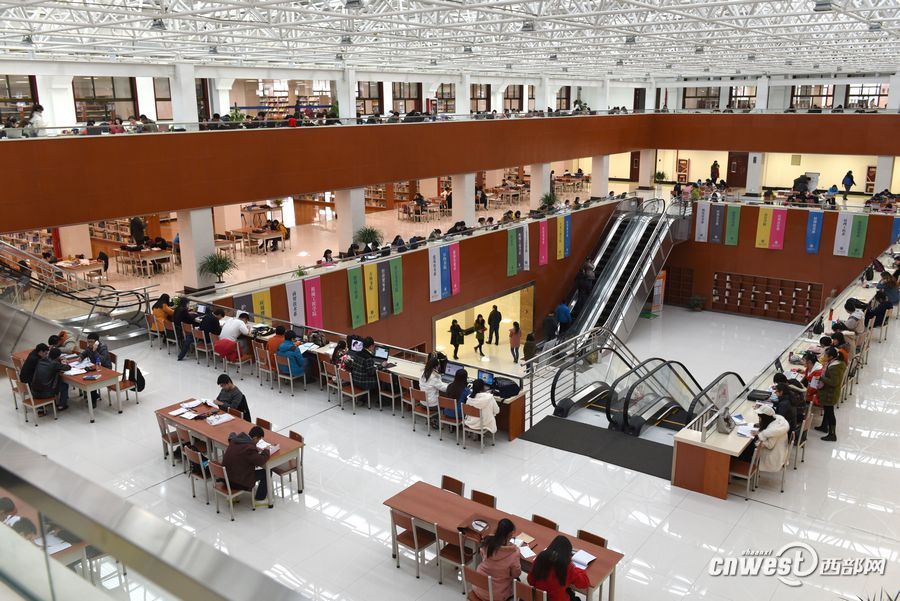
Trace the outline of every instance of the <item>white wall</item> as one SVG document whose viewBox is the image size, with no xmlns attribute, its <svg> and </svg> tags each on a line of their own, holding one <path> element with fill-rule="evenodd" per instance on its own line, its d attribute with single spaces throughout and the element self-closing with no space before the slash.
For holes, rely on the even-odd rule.
<svg viewBox="0 0 900 601">
<path fill-rule="evenodd" d="M 152 77 L 135 77 L 135 83 L 139 114 L 143 114 L 152 120 L 157 121 L 155 89 Z"/>
<path fill-rule="evenodd" d="M 791 87 L 789 86 L 771 86 L 770 84 L 769 92 L 768 108 L 774 110 L 781 110 L 786 109 L 790 105 Z"/>
<path fill-rule="evenodd" d="M 61 258 L 66 258 L 70 256 L 83 255 L 86 257 L 92 257 L 92 250 L 89 232 L 89 226 L 87 224 L 59 227 L 59 235 Z"/>
<path fill-rule="evenodd" d="M 631 153 L 628 152 L 610 155 L 610 164 L 609 177 L 611 178 L 628 180 L 630 176 L 630 163 Z"/>
<path fill-rule="evenodd" d="M 820 172 L 819 187 L 824 189 L 836 184 L 841 189 L 841 181 L 848 170 L 852 170 L 857 184 L 851 191 L 860 192 L 864 191 L 865 176 L 867 167 L 876 165 L 876 157 L 872 156 L 829 155 L 801 154 L 800 166 L 791 165 L 792 154 L 780 153 L 767 153 L 763 176 L 763 185 L 767 187 L 779 187 L 790 188 L 795 178 L 806 172 Z"/>
<path fill-rule="evenodd" d="M 721 151 L 678 150 L 680 151 L 667 151 L 670 155 L 671 165 L 667 165 L 665 169 L 667 176 L 671 173 L 672 177 L 667 177 L 667 179 L 674 180 L 676 159 L 688 159 L 690 163 L 688 177 L 688 181 L 695 181 L 698 179 L 705 180 L 710 177 L 710 167 L 714 161 L 718 161 L 720 169 L 720 179 L 727 179 L 727 169 L 728 151 Z"/>
<path fill-rule="evenodd" d="M 427 179 L 419 180 L 419 192 L 426 198 L 433 198 L 438 196 L 438 189 L 437 191 L 438 182 L 437 178 L 429 178 Z"/>
<path fill-rule="evenodd" d="M 634 88 L 610 87 L 609 96 L 608 107 L 598 107 L 598 110 L 603 108 L 603 110 L 614 107 L 620 107 L 624 106 L 630 112 L 632 111 L 634 100 Z"/>
<path fill-rule="evenodd" d="M 497 187 L 502 184 L 503 178 L 504 170 L 487 170 L 485 173 L 485 187 L 490 188 Z M 435 184 L 436 186 L 436 179 Z"/>
<path fill-rule="evenodd" d="M 900 192 L 900 157 L 895 157 L 894 164 L 893 172 L 893 176 L 890 190 L 895 193 Z"/>
</svg>

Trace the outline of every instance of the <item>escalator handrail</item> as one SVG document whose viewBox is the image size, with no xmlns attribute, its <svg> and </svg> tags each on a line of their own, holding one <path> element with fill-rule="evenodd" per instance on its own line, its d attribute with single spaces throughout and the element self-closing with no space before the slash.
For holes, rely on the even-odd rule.
<svg viewBox="0 0 900 601">
<path fill-rule="evenodd" d="M 629 370 L 609 384 L 612 391 L 615 391 L 617 384 L 625 378 L 634 375 L 639 375 L 639 381 L 643 381 L 648 374 L 655 370 L 642 374 L 637 373 L 642 369 L 647 370 L 647 364 L 651 362 L 661 362 L 666 363 L 665 359 L 658 357 L 651 357 L 635 365 Z M 612 415 L 610 403 L 613 395 L 611 394 L 607 400 L 605 409 L 607 418 L 610 423 L 612 422 Z M 623 418 L 623 426 L 625 422 Z"/>
<path fill-rule="evenodd" d="M 629 402 L 637 386 L 653 376 L 657 372 L 664 367 L 669 367 L 684 384 L 687 384 L 678 372 L 672 368 L 673 365 L 681 367 L 684 373 L 689 377 L 691 382 L 696 386 L 696 390 L 700 390 L 701 386 L 697 380 L 682 362 L 673 360 L 668 360 L 650 371 L 643 379 L 639 379 L 630 386 L 625 397 L 623 409 L 623 419 L 622 417 L 623 426 L 628 424 L 628 420 L 629 416 L 628 412 Z M 669 397 L 675 400 L 673 395 L 667 391 Z"/>
<path fill-rule="evenodd" d="M 708 385 L 699 392 L 693 399 L 690 406 L 689 412 L 692 416 L 697 404 L 702 397 L 707 397 L 711 405 L 715 403 L 708 395 L 709 391 L 723 379 L 728 376 L 732 376 L 736 377 L 742 387 L 741 392 L 746 388 L 746 384 L 742 377 L 738 373 L 731 371 L 726 371 L 721 374 Z"/>
<path fill-rule="evenodd" d="M 599 263 L 600 258 L 605 254 L 611 244 L 611 240 L 620 227 L 624 227 L 623 224 L 627 217 L 625 214 L 620 214 L 612 221 L 611 225 L 607 226 L 602 237 L 602 241 L 599 247 L 589 259 L 596 278 L 596 271 L 597 265 L 593 262 Z M 566 304 L 574 313 L 579 299 L 579 293 L 577 283 Z M 595 278 L 595 288 L 597 281 Z"/>
<path fill-rule="evenodd" d="M 134 299 L 124 307 L 140 306 L 144 304 L 143 292 L 157 286 L 156 284 L 137 289 L 119 290 L 112 287 L 91 285 L 87 288 L 73 292 L 29 274 L 26 276 L 31 286 L 37 289 L 45 288 L 60 296 L 75 301 L 89 304 L 102 309 L 114 310 L 120 308 L 123 299 L 134 295 Z M 24 274 L 20 271 L 16 271 L 7 265 L 0 265 L 0 270 L 5 271 L 10 278 L 21 279 Z M 75 292 L 92 292 L 97 291 L 97 296 L 80 296 Z M 115 301 L 113 305 L 103 303 L 110 300 Z"/>
<path fill-rule="evenodd" d="M 551 385 L 550 399 L 552 407 L 556 407 L 555 393 L 558 380 L 563 371 L 573 366 L 583 360 L 584 355 L 575 356 L 571 361 L 562 365 L 558 368 Z M 605 346 L 591 350 L 591 354 L 608 350 L 613 352 L 621 360 L 627 365 L 631 365 L 627 359 L 617 348 Z"/>
</svg>

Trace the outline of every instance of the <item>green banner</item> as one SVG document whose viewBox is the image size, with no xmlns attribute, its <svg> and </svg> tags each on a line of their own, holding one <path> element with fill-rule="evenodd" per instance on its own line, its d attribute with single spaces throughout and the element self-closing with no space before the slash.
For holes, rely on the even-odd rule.
<svg viewBox="0 0 900 601">
<path fill-rule="evenodd" d="M 848 252 L 848 257 L 863 258 L 864 254 L 867 230 L 868 215 L 854 215 L 853 217 L 850 242 Z"/>
<path fill-rule="evenodd" d="M 517 236 L 515 229 L 508 229 L 507 252 L 507 276 L 515 276 L 518 272 L 518 259 Z"/>
<path fill-rule="evenodd" d="M 739 237 L 740 215 L 740 205 L 729 205 L 727 209 L 726 226 L 724 244 L 733 246 L 738 244 Z"/>
<path fill-rule="evenodd" d="M 393 315 L 401 314 L 403 310 L 403 275 L 402 258 L 398 257 L 391 260 L 390 265 L 391 288 L 393 305 Z"/>
<path fill-rule="evenodd" d="M 358 267 L 347 270 L 348 278 L 348 286 L 351 316 L 351 323 L 353 328 L 357 328 L 366 324 L 366 312 L 364 299 L 362 269 Z"/>
</svg>

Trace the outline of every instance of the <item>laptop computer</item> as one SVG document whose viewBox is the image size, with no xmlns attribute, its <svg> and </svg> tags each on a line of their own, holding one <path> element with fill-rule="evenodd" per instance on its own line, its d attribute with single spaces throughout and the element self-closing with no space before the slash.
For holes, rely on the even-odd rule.
<svg viewBox="0 0 900 601">
<path fill-rule="evenodd" d="M 491 372 L 482 370 L 478 370 L 477 377 L 483 381 L 487 387 L 492 387 L 494 380 L 494 374 Z"/>
<path fill-rule="evenodd" d="M 782 364 L 780 360 L 780 358 L 776 358 L 774 362 L 774 366 L 777 372 L 780 373 L 784 373 L 784 369 Z"/>
<path fill-rule="evenodd" d="M 383 346 L 376 346 L 374 352 L 374 363 L 377 368 L 382 368 L 386 366 L 393 365 L 387 362 L 390 356 L 390 352 L 388 348 Z"/>
<path fill-rule="evenodd" d="M 451 362 L 447 362 L 442 377 L 441 376 L 442 381 L 449 383 L 453 381 L 457 372 L 465 367 L 460 364 Z"/>
</svg>

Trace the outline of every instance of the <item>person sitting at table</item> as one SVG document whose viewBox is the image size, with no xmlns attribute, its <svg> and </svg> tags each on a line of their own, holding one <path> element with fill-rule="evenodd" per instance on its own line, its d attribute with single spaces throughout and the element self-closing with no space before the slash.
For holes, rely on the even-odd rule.
<svg viewBox="0 0 900 601">
<path fill-rule="evenodd" d="M 15 532 L 27 540 L 33 542 L 37 536 L 37 530 L 35 525 L 30 518 L 21 517 L 13 523 L 12 528 L 14 532 Z"/>
<path fill-rule="evenodd" d="M 479 378 L 474 381 L 471 388 L 471 395 L 466 401 L 467 404 L 481 410 L 480 418 L 475 416 L 467 416 L 465 419 L 467 428 L 478 430 L 484 430 L 495 434 L 497 430 L 496 418 L 495 417 L 500 411 L 499 407 L 492 393 L 486 389 L 486 385 L 483 380 Z"/>
<path fill-rule="evenodd" d="M 228 437 L 229 443 L 224 455 L 222 464 L 227 471 L 229 483 L 233 489 L 251 491 L 256 484 L 256 492 L 254 496 L 254 507 L 269 506 L 267 500 L 268 494 L 266 472 L 265 467 L 270 455 L 268 448 L 261 451 L 256 446 L 264 436 L 264 430 L 258 426 L 253 426 L 248 433 L 242 433 L 231 432 Z"/>
<path fill-rule="evenodd" d="M 455 373 L 453 381 L 447 387 L 445 395 L 446 396 L 456 401 L 456 409 L 443 409 L 444 415 L 449 418 L 463 417 L 462 406 L 471 394 L 471 389 L 468 385 L 468 374 L 465 369 L 460 369 Z"/>
<path fill-rule="evenodd" d="M 348 349 L 346 341 L 340 339 L 336 344 L 331 356 L 331 363 L 340 369 L 349 370 L 352 360 L 348 353 Z"/>
<path fill-rule="evenodd" d="M 775 399 L 774 409 L 776 414 L 781 416 L 787 421 L 790 431 L 794 431 L 798 424 L 798 417 L 797 410 L 794 405 L 793 397 L 793 393 L 789 386 L 786 382 L 778 382 L 774 388 Z"/>
<path fill-rule="evenodd" d="M 240 390 L 233 382 L 231 378 L 226 374 L 220 374 L 217 379 L 217 383 L 220 387 L 220 391 L 215 400 L 219 404 L 219 408 L 225 413 L 230 409 L 241 411 L 246 421 L 251 421 L 251 417 L 245 395 Z"/>
<path fill-rule="evenodd" d="M 285 332 L 283 341 L 278 347 L 276 355 L 287 358 L 289 366 L 279 365 L 279 371 L 283 374 L 297 376 L 305 374 L 305 370 L 306 362 L 302 352 L 296 347 L 297 335 L 292 329 Z"/>
<path fill-rule="evenodd" d="M 425 406 L 434 409 L 438 407 L 438 399 L 440 394 L 447 391 L 448 384 L 442 381 L 440 374 L 441 366 L 443 359 L 442 353 L 433 352 L 428 355 L 422 375 L 419 380 L 420 389 L 426 393 Z M 436 416 L 432 427 L 436 427 Z"/>
<path fill-rule="evenodd" d="M 354 241 L 349 247 L 345 255 L 347 257 L 354 257 L 360 255 L 360 250 L 359 245 Z"/>
<path fill-rule="evenodd" d="M 174 311 L 169 294 L 162 293 L 152 307 L 151 311 L 153 318 L 152 330 L 159 333 L 166 333 L 166 321 L 172 321 Z M 172 334 L 165 334 L 171 338 Z"/>
<path fill-rule="evenodd" d="M 363 346 L 362 350 L 355 353 L 352 362 L 350 372 L 354 387 L 361 390 L 368 390 L 369 394 L 369 403 L 378 402 L 379 386 L 373 354 L 375 343 L 373 337 L 365 337 L 362 342 Z"/>
<path fill-rule="evenodd" d="M 19 371 L 19 381 L 25 384 L 31 384 L 33 380 L 34 374 L 39 361 L 47 357 L 50 349 L 49 345 L 40 342 L 28 355 Z"/>
<path fill-rule="evenodd" d="M 221 328 L 220 339 L 214 346 L 214 351 L 220 356 L 231 362 L 238 362 L 241 356 L 249 354 L 249 344 L 250 332 L 247 324 L 249 323 L 249 315 L 245 312 L 241 312 L 237 318 L 231 318 L 226 320 Z"/>
<path fill-rule="evenodd" d="M 872 327 L 879 328 L 883 326 L 887 311 L 891 310 L 893 306 L 887 298 L 886 294 L 882 291 L 878 291 L 870 302 L 868 308 L 865 313 L 865 319 L 866 323 L 871 323 Z"/>
<path fill-rule="evenodd" d="M 428 205 L 423 195 L 417 192 L 414 197 L 413 202 L 421 209 L 423 209 Z"/>
<path fill-rule="evenodd" d="M 58 260 L 54 255 L 54 254 L 48 251 L 44 251 L 42 254 L 42 259 L 48 263 L 53 264 L 58 262 Z"/>
<path fill-rule="evenodd" d="M 76 348 L 76 341 L 73 335 L 68 330 L 62 330 L 57 334 L 49 336 L 47 344 L 51 348 L 59 348 L 62 354 L 70 354 L 74 352 Z"/>
<path fill-rule="evenodd" d="M 182 325 L 187 324 L 192 328 L 198 315 L 196 312 L 190 311 L 189 301 L 185 296 L 180 296 L 175 301 L 175 306 L 172 317 L 176 337 L 181 347 L 182 351 L 179 355 L 179 360 L 185 355 L 193 340 L 192 334 L 184 334 Z"/>
<path fill-rule="evenodd" d="M 2 497 L 0 500 L 0 522 L 8 526 L 12 526 L 21 517 L 17 515 L 18 511 L 13 501 L 8 497 Z"/>
<path fill-rule="evenodd" d="M 442 237 L 442 232 L 441 230 L 436 228 L 430 234 L 428 238 L 429 243 L 430 242 L 436 240 Z"/>
<path fill-rule="evenodd" d="M 112 369 L 112 363 L 108 347 L 106 344 L 101 341 L 98 333 L 94 332 L 87 335 L 88 344 L 81 354 L 80 358 L 90 360 L 94 365 L 98 364 L 107 369 Z M 100 398 L 100 393 L 97 389 L 91 392 L 91 400 L 95 408 Z"/>
<path fill-rule="evenodd" d="M 831 336 L 822 336 L 819 341 L 822 354 L 829 347 L 834 346 Z M 847 349 L 838 349 L 836 346 L 836 351 L 844 362 L 847 363 L 849 362 L 849 357 Z"/>
<path fill-rule="evenodd" d="M 322 258 L 319 262 L 321 265 L 326 266 L 333 265 L 334 261 L 331 249 L 326 249 L 323 254 Z"/>
<path fill-rule="evenodd" d="M 406 243 L 404 241 L 402 237 L 398 233 L 392 241 L 390 245 L 395 248 L 405 246 Z"/>
<path fill-rule="evenodd" d="M 480 546 L 480 553 L 482 560 L 476 571 L 492 578 L 493 598 L 499 601 L 509 599 L 513 593 L 513 581 L 517 580 L 522 571 L 519 548 L 511 543 L 512 536 L 516 530 L 514 523 L 505 517 L 498 522 L 495 532 L 491 535 L 485 537 Z M 487 590 L 473 585 L 472 589 L 476 597 L 482 601 L 489 601 L 491 598 Z"/>
<path fill-rule="evenodd" d="M 225 316 L 225 311 L 221 308 L 217 307 L 211 311 L 207 310 L 202 319 L 199 328 L 204 334 L 205 340 L 207 344 L 211 344 L 212 342 L 210 334 L 220 335 L 222 329 L 221 320 L 223 320 Z"/>
<path fill-rule="evenodd" d="M 275 327 L 275 332 L 266 343 L 266 347 L 269 357 L 270 365 L 275 367 L 276 363 L 275 358 L 280 346 L 285 339 L 285 334 L 286 330 L 284 326 L 279 325 Z"/>
<path fill-rule="evenodd" d="M 50 349 L 46 357 L 39 360 L 36 366 L 31 385 L 32 396 L 36 399 L 43 399 L 56 398 L 56 407 L 59 412 L 68 409 L 68 385 L 60 375 L 60 373 L 68 371 L 72 368 L 60 361 L 61 351 L 55 347 Z"/>
<path fill-rule="evenodd" d="M 881 281 L 876 284 L 876 288 L 884 292 L 892 306 L 897 306 L 900 301 L 900 289 L 898 286 L 897 280 L 886 270 L 881 272 Z"/>
<path fill-rule="evenodd" d="M 831 346 L 835 347 L 841 354 L 845 362 L 849 363 L 849 358 L 855 354 L 855 344 L 849 342 L 843 331 L 834 331 L 830 337 L 832 342 Z"/>
<path fill-rule="evenodd" d="M 577 598 L 572 588 L 586 589 L 591 585 L 585 570 L 577 567 L 572 563 L 573 547 L 569 539 L 562 535 L 558 535 L 546 548 L 537 555 L 532 568 L 528 575 L 527 580 L 530 585 L 539 590 L 547 592 L 548 601 L 576 601 Z"/>
</svg>

